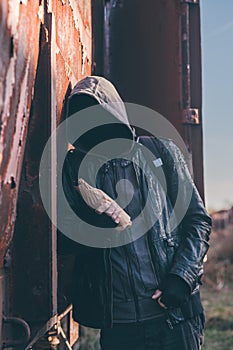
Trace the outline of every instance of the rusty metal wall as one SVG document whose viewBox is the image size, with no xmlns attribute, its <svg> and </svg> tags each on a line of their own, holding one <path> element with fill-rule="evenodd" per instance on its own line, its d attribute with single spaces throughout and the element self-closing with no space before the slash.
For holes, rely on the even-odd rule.
<svg viewBox="0 0 233 350">
<path fill-rule="evenodd" d="M 39 178 L 38 170 L 43 149 L 52 129 L 60 122 L 65 99 L 74 83 L 91 72 L 92 64 L 92 7 L 91 0 L 1 0 L 0 5 L 0 45 L 1 51 L 0 64 L 0 176 L 0 269 L 5 281 L 3 289 L 4 299 L 3 311 L 7 316 L 11 315 L 20 317 L 27 321 L 32 329 L 32 335 L 57 313 L 57 283 L 56 228 L 52 226 L 43 208 L 39 192 L 38 182 Z M 62 263 L 60 268 L 62 273 Z"/>
<path fill-rule="evenodd" d="M 48 7 L 48 12 L 53 13 L 56 34 L 54 33 L 56 62 L 56 86 L 57 118 L 60 118 L 63 100 L 68 87 L 69 82 L 73 83 L 91 72 L 92 57 L 91 32 L 91 1 L 48 1 L 47 5 L 41 0 L 36 1 L 2 0 L 0 4 L 0 45 L 1 49 L 0 64 L 0 122 L 1 128 L 0 151 L 0 176 L 1 194 L 0 223 L 1 227 L 0 256 L 0 267 L 3 267 L 3 259 L 8 245 L 11 239 L 15 220 L 15 212 L 17 195 L 26 140 L 31 103 L 34 92 L 34 86 L 37 68 L 39 44 L 41 43 L 40 30 L 44 31 L 44 41 L 48 40 L 48 30 L 44 23 L 44 6 Z"/>
<path fill-rule="evenodd" d="M 39 9 L 39 1 L 30 1 L 26 6 L 24 1 L 11 1 L 3 0 L 0 4 L 0 13 L 1 19 L 0 26 L 0 45 L 1 49 L 0 62 L 0 118 L 1 128 L 0 151 L 0 204 L 0 266 L 3 267 L 3 259 L 8 245 L 12 237 L 16 213 L 16 203 L 20 177 L 22 161 L 24 152 L 26 136 L 34 85 L 38 55 L 39 42 L 40 20 L 38 15 Z"/>
<path fill-rule="evenodd" d="M 34 85 L 39 44 L 39 40 L 40 20 L 37 14 L 39 10 L 39 2 L 31 2 L 25 7 L 25 2 L 3 0 L 0 3 L 0 46 L 1 50 L 0 59 L 0 253 L 1 289 L 1 305 L 2 303 L 4 294 L 9 295 L 6 285 L 5 280 L 4 257 L 10 242 L 12 238 L 16 216 L 16 206 L 22 163 L 26 141 L 26 136 Z M 2 317 L 2 312 L 0 315 L 0 342 L 1 340 Z"/>
</svg>

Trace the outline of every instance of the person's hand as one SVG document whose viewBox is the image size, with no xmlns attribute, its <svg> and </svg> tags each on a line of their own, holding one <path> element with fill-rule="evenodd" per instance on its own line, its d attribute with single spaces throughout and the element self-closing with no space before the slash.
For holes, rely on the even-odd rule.
<svg viewBox="0 0 233 350">
<path fill-rule="evenodd" d="M 107 201 L 104 201 L 97 209 L 96 207 L 96 211 L 99 215 L 100 214 L 104 213 L 111 217 L 114 222 L 118 224 L 119 224 L 121 215 L 121 210 L 119 210 L 119 206 L 114 202 L 111 203 Z"/>
<path fill-rule="evenodd" d="M 152 299 L 157 300 L 160 306 L 165 308 L 174 307 L 179 307 L 186 303 L 189 299 L 191 290 L 189 286 L 182 278 L 177 275 L 169 274 L 161 287 L 161 288 L 156 290 L 152 297 Z"/>
<path fill-rule="evenodd" d="M 162 308 L 167 309 L 167 308 L 161 301 L 161 299 L 162 291 L 160 290 L 158 288 L 152 296 L 152 299 L 155 300 L 157 300 L 158 303 Z"/>
<path fill-rule="evenodd" d="M 109 216 L 110 216 L 113 221 L 117 224 L 116 229 L 118 232 L 123 231 L 127 227 L 132 225 L 131 219 L 129 215 L 109 196 L 105 192 L 90 185 L 83 179 L 78 179 L 78 185 L 74 187 L 80 194 L 87 205 L 95 210 L 98 215 L 104 213 Z"/>
</svg>

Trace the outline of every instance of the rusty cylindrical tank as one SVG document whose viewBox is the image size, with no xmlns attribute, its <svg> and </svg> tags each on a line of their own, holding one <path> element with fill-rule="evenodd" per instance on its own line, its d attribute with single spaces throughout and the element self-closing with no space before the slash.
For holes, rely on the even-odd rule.
<svg viewBox="0 0 233 350">
<path fill-rule="evenodd" d="M 137 0 L 112 0 L 107 2 L 106 7 L 105 39 L 106 43 L 105 62 L 105 74 L 115 83 L 126 102 L 131 102 L 147 106 L 159 112 L 173 124 L 182 136 L 190 153 L 190 167 L 193 172 L 194 179 L 201 194 L 204 198 L 203 177 L 202 132 L 201 99 L 201 61 L 200 38 L 200 9 L 198 0 L 149 0 L 145 1 Z"/>
</svg>

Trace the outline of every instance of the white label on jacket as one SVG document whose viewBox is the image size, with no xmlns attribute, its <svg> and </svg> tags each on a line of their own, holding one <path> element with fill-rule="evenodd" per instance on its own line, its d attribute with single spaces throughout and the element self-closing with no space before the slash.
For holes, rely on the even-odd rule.
<svg viewBox="0 0 233 350">
<path fill-rule="evenodd" d="M 163 165 L 163 163 L 161 159 L 162 158 L 158 158 L 152 162 L 154 163 L 155 167 L 159 167 Z"/>
</svg>

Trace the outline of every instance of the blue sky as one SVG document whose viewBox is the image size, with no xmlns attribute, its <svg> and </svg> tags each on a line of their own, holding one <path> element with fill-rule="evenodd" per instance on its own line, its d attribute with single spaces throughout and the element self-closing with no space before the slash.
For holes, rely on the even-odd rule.
<svg viewBox="0 0 233 350">
<path fill-rule="evenodd" d="M 201 0 L 201 20 L 202 42 L 203 103 L 204 135 L 204 162 L 205 178 L 206 200 L 208 208 L 220 209 L 229 207 L 233 202 L 233 0 L 227 0 L 221 1 L 217 0 Z"/>
</svg>

